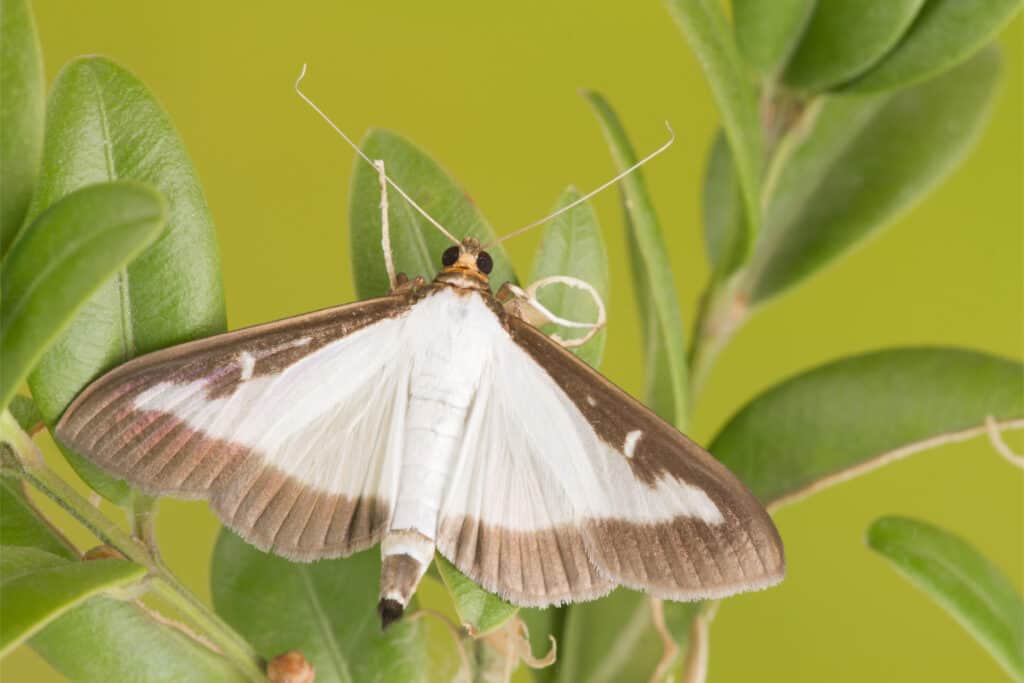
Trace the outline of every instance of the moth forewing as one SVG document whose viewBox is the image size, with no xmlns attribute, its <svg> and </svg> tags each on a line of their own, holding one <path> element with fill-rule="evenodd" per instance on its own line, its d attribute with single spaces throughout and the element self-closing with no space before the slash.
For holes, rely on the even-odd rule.
<svg viewBox="0 0 1024 683">
<path fill-rule="evenodd" d="M 149 494 L 208 499 L 224 523 L 257 546 L 300 561 L 349 554 L 378 542 L 390 513 L 388 485 L 389 459 L 369 429 L 348 436 L 336 430 L 336 416 L 347 410 L 364 410 L 367 404 L 387 411 L 396 399 L 394 385 L 380 385 L 365 360 L 371 355 L 383 358 L 401 355 L 393 331 L 417 299 L 409 292 L 342 306 L 220 335 L 141 356 L 101 377 L 76 398 L 57 424 L 56 435 L 67 446 Z M 355 436 L 354 449 L 342 447 Z"/>
</svg>

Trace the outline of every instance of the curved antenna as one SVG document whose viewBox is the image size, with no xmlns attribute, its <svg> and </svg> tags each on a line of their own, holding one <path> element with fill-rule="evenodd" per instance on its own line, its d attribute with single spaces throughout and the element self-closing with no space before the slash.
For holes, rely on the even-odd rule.
<svg viewBox="0 0 1024 683">
<path fill-rule="evenodd" d="M 546 222 L 568 211 L 609 187 L 633 172 L 669 148 L 675 142 L 675 134 L 669 123 L 665 120 L 665 125 L 670 135 L 669 139 L 658 148 L 631 166 L 588 193 L 567 205 L 541 219 L 528 224 L 509 233 L 485 245 L 481 248 L 486 249 L 498 244 Z"/>
<path fill-rule="evenodd" d="M 302 91 L 299 86 L 306 73 L 307 65 L 303 64 L 301 72 L 295 82 L 294 88 L 297 94 L 329 125 L 337 132 L 348 145 L 352 147 L 359 156 L 377 170 L 376 164 L 306 95 Z M 461 241 L 447 230 L 424 209 L 417 204 L 408 194 L 389 177 L 381 172 L 383 179 L 418 212 L 429 222 L 448 238 L 456 244 L 461 244 Z"/>
</svg>

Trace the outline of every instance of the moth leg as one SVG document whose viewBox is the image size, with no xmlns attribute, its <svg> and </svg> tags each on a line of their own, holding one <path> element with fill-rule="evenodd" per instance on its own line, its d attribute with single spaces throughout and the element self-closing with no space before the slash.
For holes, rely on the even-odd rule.
<svg viewBox="0 0 1024 683">
<path fill-rule="evenodd" d="M 552 334 L 551 339 L 565 348 L 575 348 L 584 344 L 606 325 L 606 310 L 601 296 L 592 285 L 575 277 L 555 275 L 540 279 L 528 286 L 525 290 L 511 283 L 504 283 L 497 294 L 507 313 L 515 316 L 535 327 L 551 323 L 565 327 L 588 330 L 581 338 L 563 339 L 557 334 Z M 556 315 L 539 302 L 537 295 L 538 289 L 552 284 L 561 284 L 585 291 L 591 295 L 598 309 L 596 322 L 591 323 L 567 320 Z"/>
<path fill-rule="evenodd" d="M 410 280 L 405 273 L 399 272 L 396 277 L 396 281 L 391 290 L 392 294 L 411 291 L 415 292 L 427 286 L 427 280 L 422 276 L 417 276 Z"/>
<path fill-rule="evenodd" d="M 381 244 L 385 262 L 385 267 L 388 275 L 390 291 L 395 291 L 400 283 L 396 274 L 394 265 L 390 239 L 389 212 L 387 185 L 384 160 L 378 159 L 372 163 L 378 171 L 380 187 L 381 230 L 382 238 Z"/>
</svg>

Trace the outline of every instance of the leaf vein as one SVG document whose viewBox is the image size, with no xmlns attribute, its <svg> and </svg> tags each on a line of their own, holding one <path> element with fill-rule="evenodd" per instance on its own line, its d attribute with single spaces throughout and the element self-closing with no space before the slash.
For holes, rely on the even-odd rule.
<svg viewBox="0 0 1024 683">
<path fill-rule="evenodd" d="M 311 580 L 307 566 L 298 566 L 298 573 L 302 580 L 303 590 L 307 593 L 314 619 L 314 623 L 322 633 L 322 637 L 327 643 L 330 656 L 341 680 L 351 683 L 353 679 L 343 655 L 339 644 Z"/>
</svg>

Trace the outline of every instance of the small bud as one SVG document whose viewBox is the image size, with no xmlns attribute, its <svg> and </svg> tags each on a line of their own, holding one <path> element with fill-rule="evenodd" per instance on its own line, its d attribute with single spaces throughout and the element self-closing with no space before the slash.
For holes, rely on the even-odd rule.
<svg viewBox="0 0 1024 683">
<path fill-rule="evenodd" d="M 87 561 L 109 559 L 126 559 L 124 555 L 114 547 L 107 545 L 100 545 L 86 551 L 83 556 L 83 560 Z"/>
<path fill-rule="evenodd" d="M 267 675 L 270 683 L 313 683 L 315 678 L 314 667 L 305 658 L 301 652 L 293 650 L 279 655 L 270 661 L 267 667 Z"/>
</svg>

